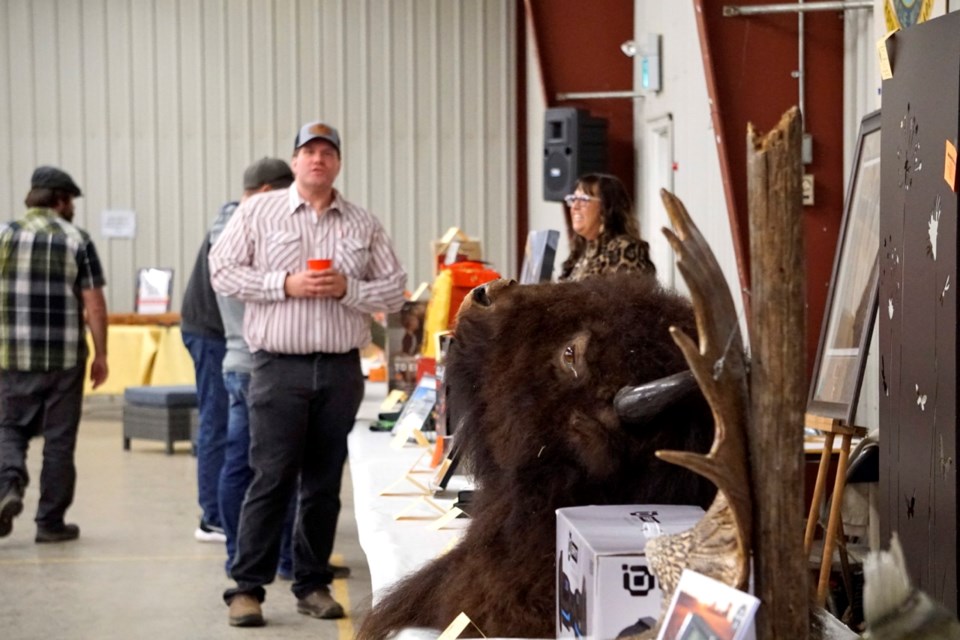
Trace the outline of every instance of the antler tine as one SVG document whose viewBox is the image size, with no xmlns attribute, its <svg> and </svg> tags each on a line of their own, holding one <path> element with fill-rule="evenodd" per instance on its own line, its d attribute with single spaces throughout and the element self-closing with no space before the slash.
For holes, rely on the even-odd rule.
<svg viewBox="0 0 960 640">
<path fill-rule="evenodd" d="M 722 274 L 714 255 L 697 227 L 693 223 L 683 203 L 667 190 L 660 191 L 667 212 L 677 231 L 662 230 L 679 258 L 677 265 L 688 285 L 696 310 L 709 308 L 719 312 L 708 319 L 712 322 L 707 325 L 705 315 L 697 312 L 698 331 L 701 337 L 701 353 L 719 358 L 728 347 L 727 342 L 731 336 L 739 341 L 738 323 L 734 305 L 730 295 L 718 295 L 724 288 L 725 283 L 721 275 L 720 282 L 711 274 Z"/>
</svg>

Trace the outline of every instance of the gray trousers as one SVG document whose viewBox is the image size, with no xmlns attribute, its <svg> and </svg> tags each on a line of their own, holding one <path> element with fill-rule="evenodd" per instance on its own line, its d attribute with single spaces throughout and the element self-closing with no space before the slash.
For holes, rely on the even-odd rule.
<svg viewBox="0 0 960 640">
<path fill-rule="evenodd" d="M 250 465 L 255 475 L 245 497 L 241 511 L 235 560 L 230 572 L 238 587 L 223 594 L 228 603 L 236 593 L 250 593 L 262 601 L 264 594 L 263 585 L 272 582 L 276 571 L 284 521 L 291 496 L 299 489 L 297 514 L 294 530 L 294 595 L 301 598 L 333 581 L 328 564 L 333 547 L 340 506 L 341 477 L 347 454 L 347 437 L 353 426 L 365 390 L 358 350 L 343 354 L 282 355 L 259 352 L 253 355 L 255 363 L 248 394 L 251 442 Z"/>
<path fill-rule="evenodd" d="M 80 365 L 67 370 L 46 372 L 0 371 L 0 496 L 12 489 L 22 493 L 29 481 L 25 458 L 31 437 L 43 435 L 44 439 L 42 468 L 40 478 L 40 497 L 35 520 L 40 527 L 55 527 L 64 523 L 64 514 L 73 502 L 76 480 L 74 456 L 81 413 L 85 365 Z"/>
</svg>

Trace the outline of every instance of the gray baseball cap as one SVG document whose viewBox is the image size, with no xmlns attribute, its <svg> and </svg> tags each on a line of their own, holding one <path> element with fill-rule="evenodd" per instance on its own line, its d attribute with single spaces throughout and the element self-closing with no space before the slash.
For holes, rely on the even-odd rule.
<svg viewBox="0 0 960 640">
<path fill-rule="evenodd" d="M 41 166 L 36 168 L 31 177 L 31 188 L 44 188 L 58 190 L 68 193 L 74 197 L 81 197 L 82 193 L 80 189 L 73 180 L 70 175 L 56 167 L 50 166 Z"/>
<path fill-rule="evenodd" d="M 248 190 L 258 189 L 267 184 L 275 184 L 280 187 L 288 186 L 294 181 L 294 177 L 288 164 L 281 159 L 265 157 L 251 164 L 243 173 L 243 189 Z"/>
<path fill-rule="evenodd" d="M 341 152 L 340 137 L 338 131 L 332 126 L 319 122 L 313 122 L 305 124 L 301 127 L 295 140 L 294 151 L 314 139 L 322 139 L 327 141 L 334 146 L 339 154 Z"/>
</svg>

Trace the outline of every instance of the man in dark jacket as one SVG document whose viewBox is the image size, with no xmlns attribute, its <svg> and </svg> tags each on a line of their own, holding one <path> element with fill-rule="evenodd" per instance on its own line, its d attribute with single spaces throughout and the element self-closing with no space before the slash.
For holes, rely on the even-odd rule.
<svg viewBox="0 0 960 640">
<path fill-rule="evenodd" d="M 199 424 L 196 443 L 198 492 L 198 499 L 202 514 L 194 537 L 201 542 L 225 542 L 218 504 L 218 485 L 226 447 L 229 401 L 222 374 L 222 364 L 226 349 L 225 333 L 215 294 L 210 285 L 208 259 L 211 238 L 206 233 L 185 290 L 181 310 L 181 332 L 184 343 L 194 363 L 199 413 Z M 220 210 L 237 207 L 237 202 L 228 202 Z"/>
</svg>

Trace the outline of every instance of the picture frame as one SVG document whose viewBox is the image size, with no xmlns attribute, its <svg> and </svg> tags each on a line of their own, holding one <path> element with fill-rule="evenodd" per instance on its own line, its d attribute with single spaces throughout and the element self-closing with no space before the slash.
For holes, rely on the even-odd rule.
<svg viewBox="0 0 960 640">
<path fill-rule="evenodd" d="M 684 568 L 665 615 L 657 640 L 744 640 L 755 635 L 753 624 L 760 602 L 758 598 L 707 576 Z"/>
<path fill-rule="evenodd" d="M 861 121 L 841 226 L 808 397 L 807 414 L 838 420 L 853 426 L 869 346 L 877 312 L 879 268 L 880 168 L 880 110 L 867 114 Z"/>
<path fill-rule="evenodd" d="M 174 272 L 172 268 L 147 267 L 138 269 L 136 278 L 135 299 L 134 309 L 136 314 L 155 314 L 166 313 L 170 311 Z"/>
<path fill-rule="evenodd" d="M 529 232 L 524 252 L 524 256 L 519 278 L 519 284 L 533 284 L 551 281 L 553 273 L 555 259 L 560 235 L 558 230 L 535 230 Z"/>
<path fill-rule="evenodd" d="M 432 375 L 424 374 L 413 390 L 398 417 L 394 429 L 394 433 L 405 431 L 421 430 L 427 425 L 436 403 L 436 378 Z"/>
</svg>

